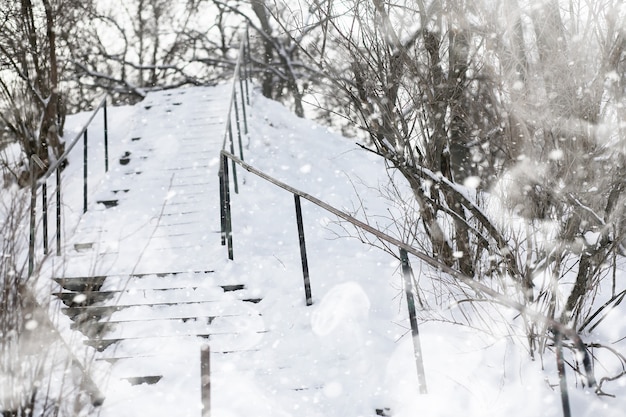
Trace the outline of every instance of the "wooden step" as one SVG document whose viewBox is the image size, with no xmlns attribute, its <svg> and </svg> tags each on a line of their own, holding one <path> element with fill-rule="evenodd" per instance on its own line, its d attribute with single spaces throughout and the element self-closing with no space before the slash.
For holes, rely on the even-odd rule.
<svg viewBox="0 0 626 417">
<path fill-rule="evenodd" d="M 105 199 L 107 200 L 101 199 L 103 200 L 96 200 L 96 203 L 104 205 L 106 209 L 111 208 L 118 206 L 119 202 L 119 200 L 115 199 Z"/>
<path fill-rule="evenodd" d="M 167 362 L 171 362 L 171 356 L 165 356 L 157 352 L 152 351 L 141 354 L 134 354 L 131 356 L 126 356 L 118 354 L 113 355 L 101 356 L 94 358 L 96 362 L 105 362 L 113 365 L 118 364 L 122 364 L 123 367 L 129 367 L 128 363 L 133 363 L 137 360 L 143 359 L 154 360 L 158 360 L 158 358 L 163 358 Z M 263 361 L 259 360 L 255 360 L 255 362 L 250 362 L 250 355 L 258 355 L 259 351 L 258 349 L 236 349 L 218 350 L 212 347 L 211 350 L 211 354 L 212 362 L 216 357 L 227 358 L 230 363 L 234 362 L 239 363 L 242 357 L 249 361 L 247 363 L 253 363 L 257 365 Z M 180 350 L 177 354 L 181 354 Z"/>
<path fill-rule="evenodd" d="M 180 323 L 178 325 L 184 326 L 188 322 L 193 322 L 204 323 L 204 325 L 210 325 L 216 317 L 214 316 L 195 316 L 193 317 L 180 317 L 160 318 L 143 320 L 115 321 L 107 320 L 96 322 L 86 322 L 81 323 L 73 322 L 71 328 L 79 331 L 89 338 L 98 338 L 102 337 L 106 334 L 108 335 L 119 336 L 115 332 L 123 325 L 125 330 L 130 325 L 136 324 L 138 326 L 143 326 L 147 323 L 149 324 L 154 321 L 162 323 L 166 326 L 168 321 Z"/>
<path fill-rule="evenodd" d="M 81 243 L 74 243 L 74 250 L 78 252 L 82 252 L 91 250 L 92 248 L 93 250 L 94 242 L 83 242 Z"/>
<path fill-rule="evenodd" d="M 101 353 L 113 345 L 123 343 L 134 346 L 138 349 L 143 349 L 138 346 L 149 346 L 153 349 L 158 346 L 171 340 L 177 340 L 187 338 L 195 338 L 206 339 L 212 341 L 218 340 L 222 343 L 237 342 L 245 338 L 249 338 L 254 335 L 262 335 L 267 331 L 248 331 L 244 333 L 236 332 L 226 332 L 212 331 L 209 327 L 202 332 L 197 332 L 193 331 L 186 333 L 182 331 L 177 333 L 160 335 L 156 334 L 145 336 L 118 338 L 98 338 L 85 340 L 84 344 L 91 346 Z"/>
<path fill-rule="evenodd" d="M 189 364 L 189 356 L 196 352 L 192 349 L 187 349 L 174 356 L 158 355 L 127 358 L 118 358 L 112 361 L 107 360 L 113 365 L 111 368 L 111 376 L 115 378 L 123 379 L 131 377 L 137 377 L 143 375 L 159 375 L 163 376 L 175 373 Z"/>
<path fill-rule="evenodd" d="M 133 386 L 142 384 L 153 385 L 157 384 L 163 377 L 162 375 L 152 375 L 150 376 L 146 376 L 132 377 L 122 378 L 120 379 L 125 380 L 129 382 Z"/>
<path fill-rule="evenodd" d="M 256 297 L 245 297 L 245 286 L 242 284 L 226 285 L 215 287 L 194 287 L 135 289 L 135 288 L 116 291 L 93 291 L 57 292 L 52 294 L 61 299 L 66 306 L 70 307 L 100 304 L 107 302 L 124 305 L 134 301 L 138 298 L 142 298 L 148 300 L 159 301 L 165 298 L 174 301 L 178 299 L 183 302 L 196 301 L 209 301 L 223 297 L 225 293 L 229 292 L 241 299 L 248 299 Z"/>
<path fill-rule="evenodd" d="M 212 317 L 201 319 L 182 320 L 180 319 L 167 319 L 119 322 L 110 323 L 106 333 L 102 333 L 102 338 L 116 338 L 159 337 L 173 337 L 179 335 L 185 335 L 209 333 L 250 332 L 263 332 L 267 330 L 264 322 L 260 315 L 248 314 L 250 315 L 236 315 L 225 317 Z"/>
<path fill-rule="evenodd" d="M 62 312 L 76 322 L 110 320 L 114 321 L 147 320 L 162 318 L 233 315 L 241 314 L 243 308 L 241 303 L 249 300 L 227 300 L 205 301 L 181 302 L 172 303 L 166 302 L 159 303 L 147 300 L 145 304 L 104 306 L 84 306 L 66 307 Z M 252 304 L 258 300 L 251 300 Z"/>
<path fill-rule="evenodd" d="M 128 282 L 140 280 L 146 282 L 158 281 L 163 278 L 184 278 L 185 286 L 194 279 L 204 279 L 206 275 L 214 273 L 212 269 L 202 271 L 179 271 L 159 273 L 144 273 L 125 275 L 108 275 L 86 276 L 58 277 L 52 278 L 65 289 L 69 291 L 83 292 L 88 291 L 97 291 L 103 288 L 103 283 L 107 282 L 106 288 L 115 290 L 128 287 Z"/>
<path fill-rule="evenodd" d="M 120 357 L 137 357 L 153 355 L 165 356 L 170 355 L 178 355 L 180 351 L 190 345 L 197 346 L 198 353 L 202 344 L 210 343 L 212 351 L 227 352 L 250 350 L 257 348 L 265 332 L 252 332 L 248 333 L 210 333 L 195 335 L 184 335 L 161 337 L 148 337 L 132 339 L 106 339 L 86 342 L 100 352 L 101 358 Z"/>
<path fill-rule="evenodd" d="M 61 278 L 54 278 L 55 281 L 65 289 L 69 291 L 82 292 L 82 293 L 98 291 L 102 286 L 104 282 L 107 278 L 107 276 L 93 276 L 91 277 Z"/>
<path fill-rule="evenodd" d="M 68 307 L 72 307 L 90 305 L 97 303 L 102 303 L 113 298 L 116 293 L 112 292 L 88 291 L 80 291 L 78 292 L 64 292 L 60 293 L 58 292 L 51 294 L 58 298 Z"/>
<path fill-rule="evenodd" d="M 176 299 L 170 298 L 167 290 L 158 290 L 163 296 L 150 298 L 138 296 L 137 294 L 120 293 L 121 297 L 115 295 L 108 299 L 112 303 L 87 304 L 79 302 L 87 297 L 86 293 L 70 294 L 68 302 L 69 306 L 64 309 L 64 313 L 70 317 L 72 317 L 83 314 L 90 314 L 94 316 L 109 316 L 116 312 L 126 309 L 146 306 L 162 309 L 180 306 L 187 306 L 197 304 L 215 303 L 220 305 L 216 307 L 211 307 L 212 312 L 223 305 L 227 305 L 237 301 L 247 302 L 255 304 L 261 301 L 261 298 L 247 297 L 243 297 L 240 299 L 233 297 L 228 298 L 216 296 L 210 297 L 206 297 L 201 294 L 196 297 L 188 296 L 180 296 Z M 69 293 L 60 293 L 65 297 Z M 104 294 L 105 297 L 107 293 L 91 293 L 94 294 Z M 120 298 L 122 299 L 120 304 L 116 304 Z M 129 297 L 123 297 L 125 294 Z"/>
</svg>

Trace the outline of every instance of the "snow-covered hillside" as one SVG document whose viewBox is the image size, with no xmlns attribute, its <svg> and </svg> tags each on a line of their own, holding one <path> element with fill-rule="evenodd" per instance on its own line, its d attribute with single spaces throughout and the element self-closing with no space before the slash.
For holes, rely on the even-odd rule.
<svg viewBox="0 0 626 417">
<path fill-rule="evenodd" d="M 363 334 L 386 336 L 385 349 L 374 351 L 367 361 L 384 368 L 384 379 L 377 381 L 377 391 L 393 415 L 404 416 L 559 416 L 563 414 L 554 355 L 549 351 L 545 358 L 530 359 L 522 341 L 435 321 L 419 323 L 429 395 L 419 396 L 413 352 L 398 260 L 378 249 L 372 249 L 356 239 L 333 239 L 347 234 L 328 214 L 312 207 L 305 217 L 307 224 L 307 245 L 311 245 L 313 291 L 317 304 L 311 307 L 311 318 L 299 316 L 303 328 L 320 329 L 315 318 L 319 313 L 334 317 L 327 322 L 338 323 L 350 304 L 344 294 L 351 291 L 353 300 L 367 299 L 369 303 L 359 301 L 358 306 L 370 305 L 367 316 L 350 317 L 352 329 L 361 329 Z M 297 119 L 278 104 L 256 96 L 252 112 L 253 124 L 248 161 L 253 165 L 378 227 L 395 236 L 392 218 L 397 218 L 403 202 L 387 199 L 391 173 L 387 172 L 382 161 L 353 143 L 309 121 Z M 285 242 L 284 234 L 292 232 L 290 263 L 294 269 L 291 274 L 298 278 L 295 220 L 285 221 L 282 215 L 273 216 L 262 208 L 271 207 L 289 212 L 291 199 L 248 174 L 249 181 L 240 198 L 273 220 L 255 225 L 250 212 L 240 214 L 244 228 L 234 228 L 244 234 L 250 249 L 242 250 L 247 254 L 276 254 L 274 242 Z M 599 397 L 581 387 L 572 372 L 568 369 L 573 416 L 626 416 L 626 389 L 620 384 L 615 398 Z M 428 288 L 429 267 L 412 258 L 413 269 L 418 281 Z M 613 341 L 625 332 L 606 327 L 592 337 Z M 265 240 L 256 232 L 262 224 L 271 236 Z M 339 383 L 347 389 L 355 382 L 347 378 Z M 449 310 L 440 312 L 444 317 L 453 314 L 455 307 L 451 305 Z M 336 349 L 348 344 L 338 336 Z M 247 189 L 261 186 L 263 191 L 255 193 Z M 404 186 L 402 180 L 394 176 L 401 190 Z M 271 252 L 267 250 L 267 245 L 274 246 Z M 433 317 L 425 311 L 423 317 Z M 354 229 L 346 228 L 354 236 Z"/>
<path fill-rule="evenodd" d="M 249 172 L 238 168 L 239 194 L 231 189 L 233 221 L 234 261 L 228 261 L 226 249 L 221 246 L 217 171 L 223 131 L 190 131 L 188 120 L 176 119 L 177 109 L 166 120 L 180 135 L 206 136 L 214 148 L 205 172 L 215 184 L 200 201 L 213 201 L 194 226 L 202 240 L 203 250 L 192 254 L 173 248 L 165 255 L 169 264 L 185 265 L 185 260 L 199 261 L 223 277 L 245 281 L 249 291 L 261 298 L 253 312 L 266 329 L 246 341 L 258 354 L 248 361 L 216 355 L 212 364 L 213 416 L 301 416 L 347 417 L 385 415 L 404 417 L 562 416 L 554 356 L 530 360 L 524 348 L 524 342 L 434 320 L 419 323 L 428 394 L 420 395 L 399 259 L 354 237 L 355 231 L 330 214 L 303 200 L 302 207 L 314 305 L 306 307 L 293 196 Z M 390 178 L 381 159 L 319 125 L 293 116 L 281 105 L 254 94 L 249 112 L 249 136 L 244 139 L 246 162 L 260 170 L 390 233 L 401 204 L 384 197 Z M 109 109 L 111 154 L 116 164 L 111 174 L 95 173 L 89 191 L 94 197 L 111 188 L 120 159 L 131 145 L 142 128 L 141 146 L 159 157 L 133 169 L 159 171 L 171 152 L 177 137 L 158 134 L 165 115 L 145 109 L 145 105 Z M 187 382 L 173 391 L 160 393 L 162 402 L 155 405 L 153 397 L 124 398 L 123 415 L 143 415 L 147 410 L 176 413 L 180 403 L 193 401 L 199 385 L 197 372 L 182 367 L 178 370 Z M 573 416 L 626 416 L 626 388 L 621 386 L 616 398 L 600 398 L 578 386 L 572 372 L 568 368 Z M 117 232 L 139 241 L 150 234 L 132 234 L 151 222 L 139 216 L 115 225 Z M 156 181 L 137 190 L 147 197 L 158 195 L 174 198 L 166 184 Z M 429 267 L 411 259 L 416 281 L 428 286 Z M 134 251 L 120 252 L 111 266 L 138 265 Z M 202 109 L 201 94 L 185 94 L 183 107 Z M 65 175 L 80 175 L 80 154 L 76 151 Z M 142 259 L 143 268 L 159 273 L 161 260 Z M 85 120 L 85 114 L 67 118 L 69 133 Z M 167 96 L 158 92 L 145 99 L 157 108 Z M 67 270 L 94 267 L 93 263 L 60 266 L 58 259 L 54 268 Z M 65 210 L 68 225 L 80 221 L 79 210 Z M 144 198 L 145 207 L 135 206 L 136 213 L 150 213 L 150 198 Z M 68 200 L 80 201 L 80 187 L 67 196 Z M 90 210 L 105 212 L 93 199 Z M 198 366 L 196 358 L 189 357 L 188 366 Z M 113 216 L 106 221 L 123 221 Z M 93 131 L 100 131 L 97 119 Z M 102 140 L 94 133 L 95 144 Z M 179 163 L 194 164 L 191 159 Z M 451 306 L 441 316 L 455 309 Z"/>
</svg>

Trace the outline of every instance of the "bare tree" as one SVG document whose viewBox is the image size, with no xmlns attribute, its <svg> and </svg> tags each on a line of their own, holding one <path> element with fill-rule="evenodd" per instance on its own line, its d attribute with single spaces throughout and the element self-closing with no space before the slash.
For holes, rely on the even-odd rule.
<svg viewBox="0 0 626 417">
<path fill-rule="evenodd" d="M 510 89 L 515 88 L 518 99 L 511 103 L 510 113 L 517 114 L 516 135 L 521 136 L 520 154 L 536 163 L 535 174 L 518 182 L 522 187 L 521 197 L 532 200 L 531 210 L 521 213 L 532 222 L 559 224 L 556 247 L 550 248 L 535 243 L 533 247 L 539 268 L 530 268 L 530 274 L 535 275 L 544 268 L 553 269 L 557 281 L 564 279 L 564 271 L 556 266 L 575 261 L 578 265 L 574 287 L 564 305 L 557 309 L 563 322 L 581 325 L 586 315 L 584 308 L 607 270 L 606 261 L 621 251 L 620 246 L 625 232 L 621 219 L 623 215 L 624 183 L 620 172 L 625 162 L 620 143 L 624 141 L 624 131 L 619 122 L 625 116 L 619 105 L 624 99 L 624 66 L 626 62 L 626 32 L 615 23 L 620 19 L 618 2 L 599 2 L 591 4 L 570 2 L 570 12 L 564 12 L 557 1 L 546 2 L 526 14 L 512 1 L 510 9 L 517 18 L 518 35 L 525 44 L 533 45 L 535 57 L 530 50 L 517 52 L 524 63 Z M 551 293 L 553 308 L 556 301 L 556 294 Z"/>
<path fill-rule="evenodd" d="M 452 185 L 479 171 L 478 166 L 471 164 L 470 147 L 478 147 L 489 139 L 485 134 L 495 135 L 501 119 L 493 87 L 495 83 L 475 58 L 480 40 L 470 29 L 466 16 L 468 12 L 461 4 L 451 3 L 444 14 L 443 5 L 433 4 L 427 8 L 420 2 L 398 5 L 376 1 L 372 2 L 355 2 L 349 14 L 351 20 L 347 24 L 345 12 L 340 21 L 331 20 L 340 60 L 347 64 L 336 68 L 330 60 L 324 64 L 335 71 L 331 76 L 344 91 L 350 109 L 368 135 L 377 152 L 403 173 L 419 203 L 421 219 L 432 245 L 433 254 L 451 266 L 457 266 L 465 274 L 471 276 L 483 273 L 481 254 L 484 249 L 503 247 L 504 239 L 489 219 L 483 216 L 475 205 Z M 453 238 L 447 238 L 439 214 L 446 214 L 453 225 Z M 519 269 L 512 258 L 498 255 L 509 270 L 517 274 Z M 412 24 L 407 16 L 411 14 L 419 18 L 420 25 Z M 488 241 L 477 227 L 487 229 Z"/>
<path fill-rule="evenodd" d="M 621 173 L 623 165 L 624 109 L 626 50 L 623 9 L 617 1 L 587 2 L 552 0 L 538 3 L 510 0 L 496 4 L 478 0 L 416 1 L 353 1 L 340 3 L 329 1 L 317 9 L 320 21 L 328 21 L 325 52 L 318 68 L 326 73 L 330 87 L 342 93 L 344 114 L 366 132 L 370 151 L 377 153 L 408 182 L 418 214 L 407 213 L 407 219 L 419 219 L 419 223 L 399 221 L 406 226 L 400 233 L 408 243 L 420 246 L 449 267 L 501 291 L 521 303 L 580 331 L 590 328 L 599 312 L 591 307 L 601 285 L 614 275 L 616 257 L 621 256 L 624 236 L 624 184 Z M 530 352 L 541 352 L 552 337 L 550 329 L 529 319 L 525 323 Z M 455 299 L 482 299 L 458 283 L 443 286 Z M 612 305 L 622 294 L 618 284 L 614 282 L 605 305 Z"/>
<path fill-rule="evenodd" d="M 24 256 L 27 246 L 23 225 L 28 213 L 28 196 L 14 184 L 3 189 L 0 201 L 0 251 L 2 258 L 0 265 L 0 346 L 0 414 L 4 417 L 55 416 L 72 416 L 89 415 L 93 410 L 80 377 L 74 371 L 72 358 L 56 332 L 48 315 L 48 310 L 34 301 L 32 280 L 37 279 L 38 272 L 28 277 Z"/>
<path fill-rule="evenodd" d="M 233 14 L 240 17 L 248 24 L 256 36 L 251 41 L 259 46 L 255 49 L 262 52 L 253 54 L 253 75 L 260 74 L 262 94 L 266 97 L 281 101 L 288 101 L 293 104 L 294 112 L 298 117 L 304 117 L 305 96 L 310 85 L 319 81 L 320 74 L 310 60 L 317 54 L 316 44 L 320 43 L 325 20 L 318 19 L 319 15 L 316 10 L 320 5 L 313 3 L 305 7 L 294 8 L 288 1 L 277 1 L 256 0 L 249 2 L 238 2 L 230 3 L 214 0 L 214 2 Z"/>
<path fill-rule="evenodd" d="M 241 20 L 234 23 L 220 7 L 207 0 L 190 0 L 183 2 L 174 2 L 159 0 L 137 0 L 132 2 L 122 1 L 101 3 L 86 12 L 91 23 L 83 34 L 85 41 L 73 50 L 70 59 L 75 69 L 74 86 L 92 97 L 95 92 L 105 91 L 111 94 L 116 102 L 135 102 L 142 99 L 148 92 L 187 85 L 202 85 L 213 84 L 225 78 L 233 66 L 233 58 L 228 56 L 237 45 L 232 45 L 232 39 L 237 33 L 237 27 Z"/>
<path fill-rule="evenodd" d="M 60 139 L 63 133 L 63 123 L 65 112 L 61 82 L 64 63 L 59 61 L 60 53 L 68 48 L 65 41 L 70 37 L 69 33 L 76 18 L 72 3 L 55 0 L 21 0 L 3 5 L 1 18 L 3 35 L 0 41 L 0 73 L 0 102 L 3 108 L 2 118 L 14 139 L 20 142 L 27 157 L 35 154 L 46 163 L 59 157 L 64 152 L 64 146 Z"/>
</svg>

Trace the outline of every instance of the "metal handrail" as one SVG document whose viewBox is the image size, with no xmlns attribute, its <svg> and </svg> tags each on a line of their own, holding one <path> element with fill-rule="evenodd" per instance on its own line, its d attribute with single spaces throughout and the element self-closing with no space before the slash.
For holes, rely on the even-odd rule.
<svg viewBox="0 0 626 417">
<path fill-rule="evenodd" d="M 84 210 L 86 210 L 87 192 L 86 184 L 87 164 L 87 133 L 89 126 L 101 108 L 104 112 L 104 136 L 105 158 L 105 170 L 108 171 L 108 123 L 106 95 L 100 101 L 85 124 L 76 136 L 69 144 L 63 153 L 45 172 L 38 180 L 36 176 L 36 165 L 42 170 L 46 169 L 45 165 L 37 155 L 33 154 L 30 159 L 31 190 L 29 220 L 30 224 L 29 229 L 28 277 L 32 276 L 35 269 L 36 212 L 37 189 L 42 188 L 43 234 L 44 255 L 48 253 L 48 236 L 47 189 L 47 180 L 54 172 L 56 176 L 56 230 L 57 256 L 60 256 L 61 238 L 61 170 L 70 153 L 82 136 L 84 143 L 84 161 L 83 165 L 84 173 Z M 104 399 L 102 394 L 90 375 L 81 359 L 76 355 L 57 330 L 56 334 L 63 342 L 72 358 L 73 365 L 77 367 L 83 376 L 85 386 L 92 400 L 92 405 L 100 405 Z M 33 302 L 38 303 L 34 297 Z M 53 330 L 57 328 L 52 326 Z"/>
<path fill-rule="evenodd" d="M 234 139 L 232 122 L 233 110 L 235 115 L 240 159 L 243 160 L 243 149 L 239 111 L 237 104 L 237 84 L 239 87 L 241 102 L 242 116 L 244 124 L 244 134 L 248 133 L 246 106 L 250 104 L 249 85 L 248 83 L 249 73 L 246 66 L 250 60 L 249 33 L 247 25 L 242 33 L 235 69 L 232 79 L 232 83 L 227 114 L 227 118 L 222 147 L 222 151 L 226 151 L 227 143 L 230 143 L 230 155 L 235 153 Z M 225 204 L 220 204 L 221 214 L 221 240 L 223 246 L 229 241 L 229 258 L 232 259 L 232 247 L 231 232 L 226 230 L 231 227 L 230 220 L 230 212 L 226 212 L 227 208 Z M 228 177 L 228 166 L 221 163 L 219 168 L 220 190 L 220 201 L 230 200 L 230 188 L 227 181 L 223 180 Z M 235 193 L 238 193 L 238 184 L 237 177 L 236 164 L 233 160 L 232 164 L 234 188 Z M 244 91 L 244 85 L 241 80 L 245 80 L 245 94 Z"/>
<path fill-rule="evenodd" d="M 106 96 L 104 96 L 95 108 L 87 121 L 66 148 L 62 155 L 50 166 L 46 169 L 45 165 L 37 155 L 33 154 L 30 159 L 31 190 L 28 265 L 28 276 L 32 275 L 35 269 L 36 212 L 37 191 L 42 187 L 43 233 L 43 244 L 44 254 L 48 254 L 48 221 L 47 180 L 54 172 L 56 176 L 56 255 L 61 256 L 61 171 L 70 153 L 81 138 L 83 138 L 83 212 L 87 212 L 87 140 L 87 134 L 89 126 L 99 111 L 103 109 L 104 124 L 103 128 L 104 136 L 104 150 L 105 172 L 108 172 L 109 161 L 108 150 L 108 117 Z M 40 177 L 36 179 L 36 166 L 46 172 Z"/>
<path fill-rule="evenodd" d="M 291 193 L 299 198 L 303 198 L 357 227 L 394 246 L 399 248 L 401 258 L 403 258 L 402 251 L 412 254 L 432 267 L 443 272 L 460 281 L 474 290 L 492 298 L 495 302 L 524 314 L 535 322 L 543 324 L 555 334 L 555 339 L 559 346 L 561 337 L 565 337 L 571 340 L 575 348 L 581 356 L 588 385 L 592 388 L 596 384 L 590 357 L 580 336 L 575 330 L 520 303 L 468 276 L 433 257 L 416 249 L 405 243 L 357 219 L 351 215 L 334 207 L 327 203 L 287 184 L 253 167 L 229 152 L 221 150 L 221 166 L 226 166 L 227 159 L 240 166 L 249 172 Z M 229 258 L 233 260 L 232 235 L 232 228 L 230 212 L 230 201 L 228 189 L 228 172 L 226 168 L 224 178 L 220 177 L 220 181 L 225 183 L 226 191 L 221 193 L 223 210 L 222 214 L 227 216 L 222 218 L 222 235 L 226 237 L 222 242 L 226 241 L 228 245 Z M 415 351 L 416 360 L 421 360 L 421 356 L 416 345 Z M 308 280 L 308 273 L 305 273 L 305 287 Z M 420 388 L 425 388 L 425 382 L 420 382 Z M 308 299 L 310 290 L 306 290 Z M 415 338 L 417 329 L 413 329 Z M 418 362 L 418 370 L 420 366 Z"/>
<path fill-rule="evenodd" d="M 248 27 L 246 26 L 242 33 L 237 59 L 234 72 L 231 83 L 232 84 L 227 114 L 227 121 L 223 139 L 222 150 L 226 150 L 227 144 L 230 144 L 230 153 L 235 154 L 235 147 L 232 122 L 233 114 L 234 113 L 236 125 L 236 129 L 240 159 L 244 160 L 242 137 L 248 133 L 247 117 L 246 106 L 250 104 L 249 95 L 248 77 L 249 73 L 246 66 L 249 61 L 249 54 L 250 50 L 249 45 Z M 238 185 L 236 169 L 234 162 L 232 166 L 235 193 L 238 193 Z M 241 99 L 241 118 L 237 98 L 237 85 L 239 85 L 239 95 Z M 244 130 L 242 135 L 241 120 L 243 120 Z"/>
<path fill-rule="evenodd" d="M 247 83 L 248 79 L 246 70 L 243 77 L 241 77 L 241 73 L 244 63 L 248 61 L 249 56 L 246 51 L 249 51 L 249 43 L 247 34 L 248 30 L 247 26 L 244 30 L 244 35 L 240 44 L 238 52 L 238 57 L 235 66 L 235 68 L 231 83 L 231 93 L 229 99 L 229 103 L 227 115 L 227 128 L 224 134 L 222 149 L 225 150 L 226 148 L 228 134 L 228 130 L 231 124 L 233 107 L 236 107 L 236 96 L 237 84 L 242 78 L 246 80 L 246 100 L 249 105 L 249 97 Z M 242 95 L 243 97 L 243 91 L 241 91 Z M 245 115 L 245 109 L 244 111 L 244 117 Z"/>
<path fill-rule="evenodd" d="M 66 148 L 64 153 L 56 160 L 56 162 L 49 167 L 44 175 L 37 180 L 39 186 L 48 179 L 64 161 L 66 161 L 70 153 L 77 143 L 88 129 L 89 126 L 100 109 L 104 108 L 105 114 L 107 111 L 106 107 L 107 103 L 105 94 L 102 98 L 97 106 L 93 110 L 91 115 L 80 131 L 76 135 L 75 137 Z M 105 145 L 105 160 L 108 160 L 108 129 L 106 116 L 105 118 L 105 127 L 104 131 Z"/>
<path fill-rule="evenodd" d="M 237 80 L 240 86 L 245 133 L 248 134 L 246 103 L 243 99 L 242 70 L 249 59 L 249 48 L 247 27 L 241 44 L 233 78 L 226 127 L 220 159 L 219 177 L 220 185 L 221 244 L 227 246 L 229 259 L 234 260 L 232 233 L 232 218 L 231 214 L 228 158 L 232 162 L 234 189 L 238 194 L 238 186 L 236 170 L 237 165 L 267 181 L 293 194 L 295 206 L 305 291 L 306 305 L 312 305 L 312 299 L 300 199 L 303 198 L 383 241 L 398 248 L 401 262 L 404 281 L 404 287 L 413 339 L 415 360 L 417 369 L 419 390 L 421 394 L 427 393 L 426 382 L 413 293 L 412 273 L 408 258 L 409 253 L 436 269 L 442 271 L 473 289 L 492 298 L 494 302 L 513 309 L 539 323 L 543 324 L 553 332 L 557 349 L 557 361 L 562 386 L 564 379 L 564 370 L 562 362 L 562 337 L 569 338 L 582 358 L 587 383 L 591 388 L 596 384 L 589 355 L 581 338 L 575 329 L 533 310 L 436 259 L 334 207 L 263 172 L 244 162 L 239 115 L 237 104 Z M 232 112 L 234 106 L 240 157 L 235 156 L 234 141 L 232 127 Z M 248 81 L 248 73 L 244 70 L 247 103 L 249 106 Z M 226 148 L 228 139 L 230 143 L 230 153 Z M 567 392 L 561 387 L 562 395 L 566 396 Z"/>
</svg>

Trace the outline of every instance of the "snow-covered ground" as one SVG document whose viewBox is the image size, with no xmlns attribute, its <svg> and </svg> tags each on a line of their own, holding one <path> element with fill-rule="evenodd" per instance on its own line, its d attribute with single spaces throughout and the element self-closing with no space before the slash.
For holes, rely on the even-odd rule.
<svg viewBox="0 0 626 417">
<path fill-rule="evenodd" d="M 87 230 L 84 219 L 102 235 L 104 228 L 133 239 L 133 244 L 107 241 L 116 248 L 115 261 L 108 265 L 74 255 L 71 266 L 54 259 L 54 269 L 68 271 L 101 267 L 119 274 L 140 265 L 143 272 L 167 272 L 197 269 L 196 261 L 219 275 L 220 279 L 246 282 L 249 292 L 262 298 L 251 313 L 267 330 L 247 340 L 257 354 L 249 360 L 216 355 L 212 366 L 213 416 L 375 416 L 378 410 L 393 416 L 505 416 L 562 416 L 554 356 L 530 360 L 524 348 L 524 341 L 490 335 L 438 321 L 419 322 L 428 395 L 420 395 L 399 261 L 393 256 L 358 239 L 341 237 L 354 230 L 344 226 L 332 215 L 304 200 L 302 204 L 313 300 L 312 307 L 305 304 L 293 195 L 239 168 L 239 193 L 235 195 L 231 186 L 233 221 L 234 261 L 228 261 L 226 249 L 220 245 L 217 177 L 222 131 L 208 129 L 190 132 L 189 120 L 178 118 L 179 109 L 170 114 L 154 111 L 183 89 L 151 95 L 135 107 L 109 108 L 110 139 L 113 171 L 105 175 L 95 156 L 90 181 L 91 211 L 79 224 L 82 192 L 80 181 L 69 187 L 64 214 L 70 232 L 65 241 L 69 248 Z M 250 135 L 244 139 L 246 162 L 288 184 L 388 231 L 397 205 L 380 195 L 390 178 L 379 158 L 311 121 L 298 119 L 278 104 L 255 94 L 249 112 Z M 194 227 L 202 241 L 202 249 L 190 255 L 188 245 L 172 245 L 160 259 L 144 255 L 150 252 L 130 250 L 134 244 L 146 249 L 145 240 L 155 236 L 146 227 L 155 215 L 153 196 L 168 201 L 175 198 L 165 175 L 128 193 L 139 192 L 146 197 L 133 200 L 134 217 L 117 217 L 95 203 L 96 197 L 132 184 L 123 182 L 118 159 L 133 146 L 139 146 L 133 157 L 149 151 L 148 159 L 131 167 L 158 178 L 161 170 L 194 165 L 194 159 L 172 161 L 179 139 L 189 135 L 206 138 L 213 154 L 203 171 L 214 185 L 196 193 L 205 193 L 197 204 L 207 204 L 207 214 L 194 218 Z M 199 403 L 199 363 L 182 343 L 174 366 L 185 382 L 177 390 L 161 394 L 156 404 L 153 396 L 140 397 L 139 393 L 159 386 L 142 386 L 133 391 L 124 384 L 109 389 L 113 392 L 127 391 L 138 395 L 124 400 L 116 415 L 174 414 L 181 403 Z M 622 382 L 611 387 L 617 398 L 599 397 L 583 388 L 568 368 L 573 416 L 626 416 L 626 388 Z M 205 105 L 192 88 L 180 100 L 197 115 Z M 76 152 L 64 175 L 80 177 L 80 152 Z M 428 281 L 428 267 L 411 260 L 417 280 Z M 96 119 L 90 139 L 96 149 L 101 146 L 100 121 Z M 599 339 L 625 336 L 622 329 L 600 329 Z M 83 114 L 68 118 L 68 132 L 81 125 L 87 116 Z M 159 133 L 165 126 L 179 133 L 178 137 Z M 103 415 L 112 414 L 105 400 Z M 145 112 L 147 101 L 153 109 Z M 96 224 L 100 212 L 103 223 Z"/>
</svg>

